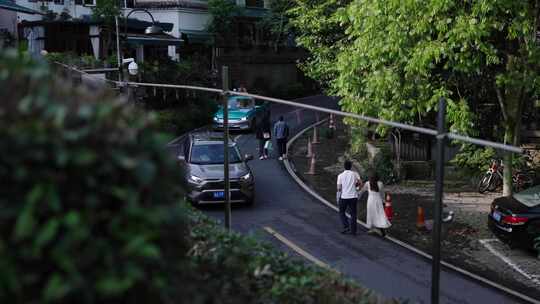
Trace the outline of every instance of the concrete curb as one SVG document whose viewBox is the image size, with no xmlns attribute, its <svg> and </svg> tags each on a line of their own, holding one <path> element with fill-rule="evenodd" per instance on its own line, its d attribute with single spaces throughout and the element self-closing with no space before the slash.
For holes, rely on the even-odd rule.
<svg viewBox="0 0 540 304">
<path fill-rule="evenodd" d="M 457 272 L 471 279 L 482 283 L 506 293 L 529 303 L 540 304 L 540 301 L 525 295 L 485 278 L 454 265 L 444 261 L 440 261 L 442 265 L 447 268 Z M 302 188 L 308 193 L 318 200 L 323 204 L 337 212 L 339 211 L 337 207 L 322 197 L 303 182 L 293 169 L 288 159 L 284 159 L 284 165 L 287 171 L 290 175 L 298 184 Z M 412 246 L 390 236 L 386 236 L 385 238 L 390 241 L 419 255 L 429 260 L 432 260 L 432 256 Z M 325 123 L 328 119 L 328 117 L 307 127 L 299 132 L 287 142 L 287 151 L 289 151 L 290 146 L 301 136 L 309 130 L 318 125 Z M 357 220 L 358 224 L 366 228 L 368 227 L 363 221 Z"/>
</svg>

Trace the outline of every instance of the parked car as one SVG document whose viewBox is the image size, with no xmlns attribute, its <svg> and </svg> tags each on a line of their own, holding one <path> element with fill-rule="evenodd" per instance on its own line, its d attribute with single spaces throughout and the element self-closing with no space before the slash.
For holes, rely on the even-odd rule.
<svg viewBox="0 0 540 304">
<path fill-rule="evenodd" d="M 254 98 L 242 96 L 230 96 L 228 99 L 228 111 L 229 119 L 228 117 L 229 129 L 234 130 L 254 130 L 258 119 L 262 119 L 264 115 L 268 115 L 268 104 L 262 101 L 256 100 Z M 213 125 L 214 129 L 221 129 L 224 127 L 223 114 L 223 107 L 219 105 L 218 111 L 214 114 L 213 121 Z"/>
<path fill-rule="evenodd" d="M 197 132 L 189 135 L 184 144 L 183 154 L 177 157 L 185 168 L 188 191 L 186 198 L 194 204 L 212 204 L 224 202 L 224 141 L 222 133 L 210 132 Z M 243 203 L 252 204 L 254 201 L 254 178 L 251 170 L 247 163 L 250 160 L 254 158 L 250 155 L 242 156 L 235 142 L 232 139 L 229 143 L 229 164 L 230 190 L 230 199 L 231 203 Z"/>
<path fill-rule="evenodd" d="M 517 193 L 509 197 L 501 197 L 494 200 L 491 205 L 491 211 L 488 217 L 488 225 L 491 231 L 495 233 L 500 239 L 506 242 L 512 247 L 525 247 L 532 248 L 534 243 L 534 238 L 540 236 L 540 184 Z"/>
</svg>

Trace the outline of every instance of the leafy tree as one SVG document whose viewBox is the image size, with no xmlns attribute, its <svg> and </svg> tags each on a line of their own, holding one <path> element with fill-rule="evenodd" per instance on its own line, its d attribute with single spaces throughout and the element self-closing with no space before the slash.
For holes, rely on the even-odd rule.
<svg viewBox="0 0 540 304">
<path fill-rule="evenodd" d="M 120 6 L 120 2 L 116 0 L 96 0 L 96 6 L 92 10 L 92 14 L 94 19 L 103 21 L 103 27 L 105 30 L 106 35 L 104 36 L 105 56 L 107 56 L 113 47 L 114 43 L 113 42 L 113 32 L 116 36 L 115 21 L 115 17 L 121 16 Z"/>
<path fill-rule="evenodd" d="M 285 0 L 275 0 L 270 3 L 269 13 L 264 16 L 258 25 L 268 37 L 269 40 L 271 40 L 275 50 L 277 52 L 280 44 L 291 35 L 294 35 L 293 27 L 289 20 L 288 11 L 296 5 L 293 1 Z"/>
<path fill-rule="evenodd" d="M 234 1 L 226 0 L 208 0 L 208 10 L 212 18 L 211 22 L 208 26 L 208 31 L 216 35 L 225 37 L 227 34 L 231 32 L 231 29 L 234 22 L 233 16 L 239 9 L 236 5 Z"/>
<path fill-rule="evenodd" d="M 339 74 L 335 63 L 336 57 L 339 52 L 346 43 L 345 25 L 336 17 L 337 10 L 351 2 L 350 0 L 297 0 L 294 6 L 288 10 L 290 21 L 297 34 L 297 43 L 309 51 L 310 55 L 307 60 L 301 63 L 300 67 L 304 72 L 308 76 L 319 82 L 321 86 L 327 90 L 329 94 L 336 94 L 332 84 Z"/>
<path fill-rule="evenodd" d="M 335 0 L 318 1 L 298 0 L 299 8 L 293 9 L 294 23 L 301 31 L 307 30 L 298 41 L 315 55 L 307 64 L 307 68 L 320 73 L 310 73 L 323 80 L 327 71 L 330 90 L 343 97 L 342 106 L 345 110 L 410 123 L 431 122 L 439 97 L 445 97 L 448 102 L 448 118 L 451 130 L 475 135 L 474 114 L 471 108 L 476 102 L 488 101 L 497 102 L 503 118 L 504 132 L 504 142 L 518 145 L 521 114 L 524 103 L 530 101 L 538 92 L 540 79 L 538 73 L 540 54 L 536 39 L 539 5 L 538 1 L 513 1 L 509 0 L 485 1 L 403 1 L 370 0 L 347 3 Z M 511 154 L 504 158 L 505 172 L 504 195 L 511 194 Z M 316 43 L 325 39 L 325 31 L 336 32 L 333 46 Z M 325 16 L 325 8 L 331 8 L 331 14 Z"/>
</svg>

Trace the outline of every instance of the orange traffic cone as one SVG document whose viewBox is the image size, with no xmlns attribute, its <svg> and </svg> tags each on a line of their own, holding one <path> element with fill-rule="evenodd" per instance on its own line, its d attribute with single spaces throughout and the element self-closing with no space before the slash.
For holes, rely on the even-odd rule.
<svg viewBox="0 0 540 304">
<path fill-rule="evenodd" d="M 390 222 L 391 220 L 392 222 L 393 214 L 392 199 L 390 194 L 388 193 L 387 192 L 384 204 L 384 209 L 386 216 Z"/>
<path fill-rule="evenodd" d="M 416 226 L 418 230 L 424 230 L 426 229 L 425 222 L 424 210 L 423 207 L 419 206 L 417 208 L 417 219 Z"/>
</svg>

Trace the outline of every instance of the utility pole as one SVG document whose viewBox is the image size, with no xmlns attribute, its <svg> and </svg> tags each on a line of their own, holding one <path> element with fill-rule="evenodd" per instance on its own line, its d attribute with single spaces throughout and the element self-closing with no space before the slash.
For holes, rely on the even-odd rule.
<svg viewBox="0 0 540 304">
<path fill-rule="evenodd" d="M 222 66 L 222 85 L 223 93 L 222 97 L 223 111 L 223 125 L 224 147 L 224 188 L 225 210 L 225 228 L 230 232 L 231 226 L 231 214 L 230 191 L 229 166 L 229 139 L 228 106 L 229 76 L 229 70 L 228 66 Z"/>
<path fill-rule="evenodd" d="M 437 144 L 436 157 L 436 176 L 435 191 L 434 214 L 434 221 L 432 239 L 432 279 L 431 302 L 433 304 L 439 303 L 440 273 L 440 258 L 441 254 L 440 249 L 441 225 L 443 197 L 444 165 L 444 157 L 446 137 L 446 125 L 445 121 L 446 107 L 446 102 L 444 98 L 440 98 L 438 108 L 437 125 L 436 146 Z"/>
</svg>

